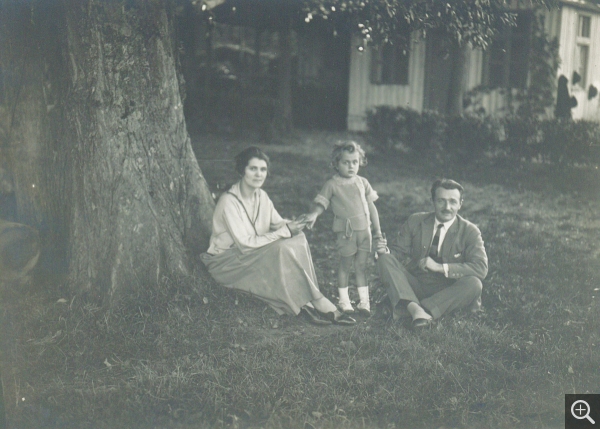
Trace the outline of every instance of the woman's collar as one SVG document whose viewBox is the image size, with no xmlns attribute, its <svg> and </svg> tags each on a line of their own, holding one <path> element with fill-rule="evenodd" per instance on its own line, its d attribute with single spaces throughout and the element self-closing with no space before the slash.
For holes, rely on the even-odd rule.
<svg viewBox="0 0 600 429">
<path fill-rule="evenodd" d="M 232 193 L 234 195 L 240 199 L 244 199 L 243 198 L 240 187 L 241 181 L 239 181 L 234 184 L 233 184 L 228 192 Z M 258 198 L 260 194 L 260 188 L 254 192 L 253 197 Z"/>
</svg>

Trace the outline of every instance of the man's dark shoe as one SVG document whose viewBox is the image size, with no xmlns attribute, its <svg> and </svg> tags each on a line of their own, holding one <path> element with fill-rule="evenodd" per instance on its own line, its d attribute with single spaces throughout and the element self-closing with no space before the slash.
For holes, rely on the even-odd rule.
<svg viewBox="0 0 600 429">
<path fill-rule="evenodd" d="M 413 320 L 412 324 L 412 328 L 416 330 L 420 330 L 424 328 L 429 327 L 432 323 L 432 319 L 428 319 L 418 318 Z"/>
<path fill-rule="evenodd" d="M 310 307 L 305 306 L 301 308 L 301 313 L 306 320 L 315 325 L 323 326 L 325 325 L 329 325 L 333 322 L 321 318 L 319 314 L 315 309 Z"/>
</svg>

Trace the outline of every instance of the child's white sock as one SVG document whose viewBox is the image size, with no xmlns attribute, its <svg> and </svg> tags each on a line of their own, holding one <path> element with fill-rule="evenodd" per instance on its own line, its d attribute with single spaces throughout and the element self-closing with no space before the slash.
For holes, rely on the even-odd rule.
<svg viewBox="0 0 600 429">
<path fill-rule="evenodd" d="M 360 299 L 360 303 L 362 308 L 370 309 L 369 296 L 369 287 L 367 286 L 358 286 L 357 289 Z"/>
<path fill-rule="evenodd" d="M 339 300 L 340 302 L 349 303 L 350 303 L 349 295 L 348 291 L 348 287 L 344 287 L 346 288 L 338 288 Z"/>
<path fill-rule="evenodd" d="M 339 305 L 343 312 L 353 312 L 354 310 L 350 302 L 348 291 L 348 287 L 344 287 L 346 288 L 338 288 L 339 300 Z"/>
</svg>

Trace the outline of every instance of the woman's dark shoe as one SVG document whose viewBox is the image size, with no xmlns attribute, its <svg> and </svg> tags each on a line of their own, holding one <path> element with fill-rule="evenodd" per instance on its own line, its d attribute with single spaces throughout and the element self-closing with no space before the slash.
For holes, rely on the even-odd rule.
<svg viewBox="0 0 600 429">
<path fill-rule="evenodd" d="M 301 307 L 301 313 L 306 320 L 315 325 L 323 326 L 326 325 L 330 325 L 332 322 L 329 320 L 324 320 L 315 309 L 307 306 Z"/>
<path fill-rule="evenodd" d="M 346 326 L 350 326 L 356 324 L 356 320 L 348 315 L 341 312 L 337 315 L 333 312 L 329 312 L 327 313 L 322 313 L 325 318 L 329 321 L 334 324 Z"/>
</svg>

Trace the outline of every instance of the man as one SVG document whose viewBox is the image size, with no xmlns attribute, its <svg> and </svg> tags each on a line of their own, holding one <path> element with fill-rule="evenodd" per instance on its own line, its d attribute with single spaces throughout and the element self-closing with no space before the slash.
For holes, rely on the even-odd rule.
<svg viewBox="0 0 600 429">
<path fill-rule="evenodd" d="M 430 325 L 432 321 L 456 309 L 465 308 L 475 311 L 480 310 L 481 302 L 482 281 L 488 272 L 488 261 L 480 231 L 475 225 L 457 214 L 463 202 L 463 187 L 453 180 L 444 179 L 434 182 L 431 191 L 434 212 L 417 213 L 410 216 L 388 248 L 386 239 L 379 240 L 377 245 L 378 263 L 381 278 L 387 289 L 388 297 L 391 303 L 395 319 L 406 308 L 412 317 L 412 327 L 418 329 Z"/>
</svg>

